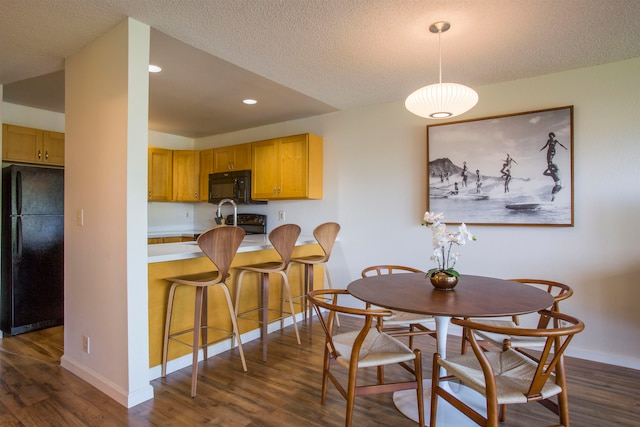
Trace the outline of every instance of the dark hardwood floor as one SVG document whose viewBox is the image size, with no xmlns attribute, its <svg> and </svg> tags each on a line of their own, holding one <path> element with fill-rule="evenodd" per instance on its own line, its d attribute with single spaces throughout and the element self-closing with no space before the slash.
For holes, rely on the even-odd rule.
<svg viewBox="0 0 640 427">
<path fill-rule="evenodd" d="M 345 401 L 331 385 L 326 406 L 320 405 L 321 362 L 323 341 L 319 324 L 314 323 L 313 342 L 308 341 L 307 324 L 300 322 L 302 345 L 296 345 L 292 327 L 270 334 L 268 362 L 262 363 L 260 343 L 256 341 L 244 344 L 249 372 L 242 373 L 237 350 L 214 356 L 200 365 L 197 398 L 190 398 L 190 367 L 152 381 L 156 398 L 130 409 L 125 408 L 58 365 L 63 351 L 63 328 L 58 327 L 0 339 L 0 426 L 292 426 L 344 426 Z M 640 371 L 575 359 L 567 358 L 571 418 L 573 426 L 640 426 Z M 357 397 L 353 426 L 411 426 L 416 425 L 395 409 L 391 395 Z M 558 418 L 537 404 L 510 406 L 504 427 L 524 427 L 553 424 Z M 427 337 L 419 337 L 416 346 L 423 351 L 425 378 L 429 378 L 434 341 Z M 407 375 L 401 369 L 387 368 L 385 372 L 387 379 Z M 451 337 L 450 352 L 459 352 L 459 339 Z M 342 329 L 353 325 L 353 320 L 342 316 Z M 371 369 L 363 377 L 375 381 L 375 371 Z"/>
</svg>

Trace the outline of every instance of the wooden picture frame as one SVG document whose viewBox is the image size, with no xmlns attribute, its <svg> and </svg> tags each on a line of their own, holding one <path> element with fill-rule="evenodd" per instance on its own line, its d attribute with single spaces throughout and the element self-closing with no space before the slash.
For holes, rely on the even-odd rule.
<svg viewBox="0 0 640 427">
<path fill-rule="evenodd" d="M 573 106 L 563 107 L 427 126 L 427 210 L 434 212 L 444 212 L 447 222 L 483 225 L 503 225 L 574 226 L 573 179 Z"/>
</svg>

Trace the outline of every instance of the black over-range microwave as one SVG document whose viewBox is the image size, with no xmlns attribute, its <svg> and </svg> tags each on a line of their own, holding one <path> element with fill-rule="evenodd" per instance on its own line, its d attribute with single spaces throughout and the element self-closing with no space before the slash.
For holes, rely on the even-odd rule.
<svg viewBox="0 0 640 427">
<path fill-rule="evenodd" d="M 264 201 L 253 200 L 251 197 L 251 170 L 245 170 L 241 171 L 233 171 L 209 174 L 209 184 L 208 203 L 218 204 L 222 199 L 230 199 L 239 204 L 264 204 L 268 202 Z"/>
</svg>

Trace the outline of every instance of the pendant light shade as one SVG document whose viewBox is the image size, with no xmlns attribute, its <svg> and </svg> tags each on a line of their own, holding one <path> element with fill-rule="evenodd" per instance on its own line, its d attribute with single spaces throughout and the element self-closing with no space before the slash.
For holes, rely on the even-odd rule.
<svg viewBox="0 0 640 427">
<path fill-rule="evenodd" d="M 406 98 L 405 107 L 412 113 L 421 117 L 427 118 L 440 119 L 452 117 L 462 114 L 468 111 L 476 105 L 478 101 L 478 95 L 474 90 L 466 86 L 455 83 L 442 83 L 442 65 L 440 39 L 441 33 L 446 31 L 451 27 L 448 22 L 441 21 L 435 23 L 430 26 L 430 31 L 439 34 L 439 53 L 440 59 L 439 63 L 440 69 L 440 73 L 439 83 L 425 86 L 415 91 Z"/>
<path fill-rule="evenodd" d="M 453 83 L 437 83 L 420 88 L 408 96 L 405 102 L 405 107 L 414 114 L 426 118 L 446 118 L 456 116 L 466 112 L 475 106 L 478 101 L 478 95 L 474 90 L 464 85 Z"/>
</svg>

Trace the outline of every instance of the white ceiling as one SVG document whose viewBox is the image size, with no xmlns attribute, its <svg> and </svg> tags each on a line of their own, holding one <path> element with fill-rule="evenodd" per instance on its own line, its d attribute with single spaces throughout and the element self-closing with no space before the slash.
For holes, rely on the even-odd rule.
<svg viewBox="0 0 640 427">
<path fill-rule="evenodd" d="M 427 30 L 433 21 L 448 20 L 453 28 L 442 36 L 443 80 L 474 87 L 627 59 L 640 56 L 640 0 L 160 0 L 0 0 L 0 84 L 4 84 L 4 101 L 61 112 L 64 107 L 64 60 L 128 16 L 152 26 L 151 62 L 163 66 L 163 73 L 150 76 L 150 129 L 190 137 L 210 135 L 334 111 L 402 100 L 415 89 L 438 81 L 438 38 Z M 240 103 L 243 97 L 255 97 L 261 102 L 250 108 Z"/>
</svg>

